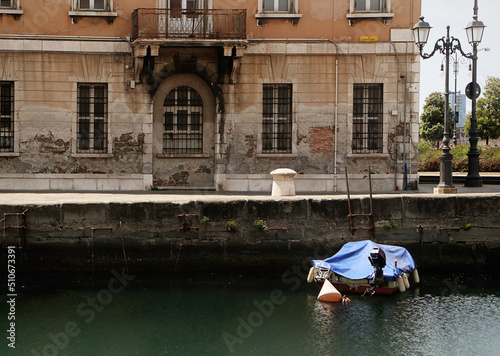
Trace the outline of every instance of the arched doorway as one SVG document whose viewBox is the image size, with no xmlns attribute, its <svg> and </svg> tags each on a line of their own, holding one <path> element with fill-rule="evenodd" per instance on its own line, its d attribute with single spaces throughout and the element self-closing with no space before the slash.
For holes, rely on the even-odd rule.
<svg viewBox="0 0 500 356">
<path fill-rule="evenodd" d="M 215 138 L 216 134 L 215 115 L 215 98 L 208 84 L 199 76 L 189 73 L 171 75 L 161 83 L 154 97 L 153 107 L 153 182 L 155 187 L 161 188 L 214 189 L 215 151 Z"/>
</svg>

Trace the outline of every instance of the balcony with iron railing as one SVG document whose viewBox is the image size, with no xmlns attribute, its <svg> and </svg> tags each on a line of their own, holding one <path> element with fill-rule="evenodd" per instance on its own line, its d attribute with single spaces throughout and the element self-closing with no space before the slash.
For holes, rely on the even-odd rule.
<svg viewBox="0 0 500 356">
<path fill-rule="evenodd" d="M 208 10 L 198 9 L 190 10 L 168 9 L 146 8 L 139 8 L 134 11 L 132 15 L 132 40 L 146 40 L 163 41 L 184 39 L 187 40 L 246 40 L 246 10 L 226 9 L 214 9 Z"/>
</svg>

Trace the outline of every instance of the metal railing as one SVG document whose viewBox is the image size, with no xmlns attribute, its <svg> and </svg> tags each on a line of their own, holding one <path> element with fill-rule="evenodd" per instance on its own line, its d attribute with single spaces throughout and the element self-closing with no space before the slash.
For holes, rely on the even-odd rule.
<svg viewBox="0 0 500 356">
<path fill-rule="evenodd" d="M 193 39 L 246 39 L 246 10 L 227 9 L 198 10 L 159 9 L 153 8 L 139 8 L 134 11 L 132 15 L 132 40 L 145 40 L 188 38 Z"/>
</svg>

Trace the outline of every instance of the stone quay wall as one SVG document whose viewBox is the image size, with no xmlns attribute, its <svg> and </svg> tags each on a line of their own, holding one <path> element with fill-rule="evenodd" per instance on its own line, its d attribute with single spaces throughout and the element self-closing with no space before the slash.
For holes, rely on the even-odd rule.
<svg viewBox="0 0 500 356">
<path fill-rule="evenodd" d="M 500 258 L 500 194 L 487 194 L 440 196 L 429 194 L 408 194 L 374 195 L 372 201 L 374 215 L 375 239 L 370 230 L 358 230 L 351 234 L 348 201 L 345 195 L 325 196 L 300 196 L 276 198 L 259 196 L 207 196 L 185 197 L 162 194 L 151 194 L 138 201 L 127 201 L 127 197 L 90 202 L 81 200 L 76 194 L 72 201 L 35 203 L 15 201 L 0 205 L 0 212 L 4 218 L 3 246 L 22 245 L 23 268 L 28 271 L 49 271 L 72 272 L 105 271 L 126 266 L 130 273 L 161 273 L 166 276 L 172 272 L 265 271 L 279 272 L 296 265 L 307 272 L 310 260 L 329 257 L 348 241 L 372 239 L 379 243 L 396 244 L 407 248 L 420 268 L 440 268 L 444 267 L 498 265 Z M 370 213 L 370 199 L 368 195 L 357 195 L 351 198 L 352 213 Z M 370 227 L 368 217 L 354 217 L 355 227 Z M 22 223 L 22 215 L 8 215 L 26 210 L 26 229 L 19 228 Z M 261 229 L 254 223 L 260 219 L 266 228 Z"/>
</svg>

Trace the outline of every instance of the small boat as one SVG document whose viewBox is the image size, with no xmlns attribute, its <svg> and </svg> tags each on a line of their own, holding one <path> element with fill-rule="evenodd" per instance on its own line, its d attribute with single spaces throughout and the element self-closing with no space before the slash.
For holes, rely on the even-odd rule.
<svg viewBox="0 0 500 356">
<path fill-rule="evenodd" d="M 379 244 L 369 240 L 346 243 L 335 255 L 324 260 L 313 260 L 308 277 L 308 282 L 316 282 L 321 289 L 327 279 L 339 293 L 350 293 L 391 294 L 398 290 L 403 292 L 410 287 L 408 276 L 413 275 L 414 282 L 419 284 L 419 278 L 415 263 L 409 252 L 403 247 Z"/>
</svg>

